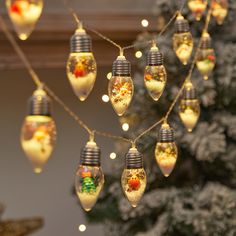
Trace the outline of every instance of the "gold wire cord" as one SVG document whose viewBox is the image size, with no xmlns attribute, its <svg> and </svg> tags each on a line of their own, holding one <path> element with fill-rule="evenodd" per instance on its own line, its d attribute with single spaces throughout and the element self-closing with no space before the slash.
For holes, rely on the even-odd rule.
<svg viewBox="0 0 236 236">
<path fill-rule="evenodd" d="M 147 45 L 151 43 L 153 43 L 153 41 L 157 42 L 157 39 L 153 40 L 154 39 L 150 40 L 140 43 L 138 43 L 122 47 L 118 44 L 103 34 L 96 30 L 86 26 L 84 26 L 84 28 L 92 32 L 101 38 L 110 43 L 119 49 L 122 53 L 126 50 L 137 47 L 138 46 Z M 179 10 L 177 10 L 159 33 L 157 37 L 158 38 L 165 32 L 170 25 L 175 19 L 178 14 L 182 12 L 186 2 L 186 0 L 183 0 L 182 4 Z M 63 2 L 70 12 L 74 18 L 77 23 L 79 24 L 80 21 L 75 11 L 69 6 L 68 1 L 69 0 L 64 0 Z"/>
</svg>

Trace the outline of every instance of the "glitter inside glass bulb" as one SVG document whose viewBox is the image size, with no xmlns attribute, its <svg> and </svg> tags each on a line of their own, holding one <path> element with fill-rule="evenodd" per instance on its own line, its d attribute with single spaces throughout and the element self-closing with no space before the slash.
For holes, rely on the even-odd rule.
<svg viewBox="0 0 236 236">
<path fill-rule="evenodd" d="M 104 177 L 103 172 L 100 166 L 100 150 L 96 144 L 95 142 L 91 141 L 86 144 L 82 151 L 81 158 L 81 162 L 77 170 L 76 174 L 75 183 L 75 187 L 77 195 L 80 201 L 82 206 L 85 211 L 90 211 L 95 204 L 102 189 L 104 184 Z"/>
<path fill-rule="evenodd" d="M 200 108 L 199 103 L 197 99 L 191 99 L 187 100 L 185 99 L 180 100 L 179 113 L 181 119 L 188 131 L 188 132 L 192 132 L 192 131 L 196 124 L 198 120 L 200 113 Z"/>
<path fill-rule="evenodd" d="M 33 30 L 37 21 L 39 18 L 42 12 L 43 4 L 43 0 L 6 0 L 6 4 L 8 12 L 9 15 L 19 38 L 22 40 L 26 40 L 29 36 Z"/>
<path fill-rule="evenodd" d="M 33 167 L 35 173 L 41 173 L 44 165 L 48 160 L 52 153 L 54 147 L 56 136 L 56 131 L 55 124 L 52 118 L 48 116 L 41 116 L 33 115 L 26 117 L 22 128 L 21 139 L 21 144 L 23 149 L 31 163 Z"/>
<path fill-rule="evenodd" d="M 185 65 L 187 64 L 190 57 L 192 53 L 193 47 L 193 41 L 192 36 L 190 32 L 184 32 L 186 33 L 182 33 L 174 34 L 173 41 L 173 46 L 176 54 L 180 61 Z"/>
<path fill-rule="evenodd" d="M 143 167 L 143 157 L 141 153 L 135 148 L 131 148 L 127 154 L 126 155 L 126 166 L 122 174 L 121 180 L 121 184 L 125 195 L 132 206 L 135 207 L 137 206 L 142 196 L 145 191 L 146 185 L 146 175 L 145 171 Z"/>
<path fill-rule="evenodd" d="M 122 116 L 125 112 L 129 106 L 129 105 L 131 102 L 133 94 L 133 83 L 131 77 L 115 76 L 114 76 L 110 79 L 109 83 L 109 87 L 108 89 L 110 100 L 115 111 L 116 111 L 117 115 Z"/>
<path fill-rule="evenodd" d="M 175 23 L 176 32 L 173 36 L 173 47 L 176 54 L 180 61 L 185 65 L 187 64 L 190 57 L 192 53 L 193 47 L 193 39 L 191 34 L 189 30 L 189 25 L 187 19 L 186 21 L 182 15 L 178 15 L 178 16 Z"/>
<path fill-rule="evenodd" d="M 96 62 L 92 53 L 70 53 L 70 55 L 67 64 L 67 75 L 71 84 L 75 94 L 78 96 L 81 101 L 84 101 L 88 96 L 92 90 L 95 82 L 97 73 L 96 66 Z"/>
<path fill-rule="evenodd" d="M 195 18 L 197 21 L 201 20 L 202 16 L 204 13 L 206 9 L 208 2 L 207 0 L 188 0 L 188 6 L 189 8 L 192 12 L 195 17 Z"/>
<path fill-rule="evenodd" d="M 207 81 L 208 77 L 213 70 L 214 69 L 216 60 L 214 50 L 211 46 L 211 41 L 210 37 L 208 33 L 204 33 L 202 40 L 201 46 L 199 50 L 197 55 L 197 59 L 196 64 L 199 71 L 202 75 L 205 81 L 206 79 Z"/>
<path fill-rule="evenodd" d="M 76 191 L 77 195 L 80 200 L 81 204 L 85 211 L 90 211 L 95 204 L 101 191 L 103 187 L 104 182 L 104 178 L 103 173 L 101 168 L 99 167 L 86 166 L 80 165 L 76 173 L 76 184 L 75 182 Z"/>
<path fill-rule="evenodd" d="M 200 115 L 200 107 L 199 102 L 197 98 L 195 90 L 190 80 L 189 82 L 187 82 L 183 91 L 182 99 L 180 101 L 179 110 L 179 114 L 182 121 L 186 128 L 187 128 L 188 132 L 192 132 L 192 131 L 196 124 Z"/>
<path fill-rule="evenodd" d="M 159 133 L 159 140 L 156 145 L 155 153 L 155 157 L 158 164 L 164 176 L 167 177 L 171 174 L 172 170 L 173 170 L 177 160 L 178 152 L 177 147 L 174 141 L 174 135 L 173 131 L 168 124 L 163 124 Z"/>
<path fill-rule="evenodd" d="M 219 25 L 223 24 L 223 22 L 228 13 L 228 0 L 212 0 L 211 2 L 211 6 L 212 14 L 215 18 L 217 22 Z"/>
<path fill-rule="evenodd" d="M 145 70 L 144 79 L 145 85 L 151 97 L 156 101 L 160 98 L 164 90 L 166 83 L 166 78 L 167 76 L 165 68 L 162 64 L 161 66 L 146 66 Z"/>
<path fill-rule="evenodd" d="M 123 190 L 127 198 L 133 207 L 136 207 L 138 204 L 145 190 L 146 186 L 146 174 L 144 169 L 142 168 L 138 169 L 124 169 L 123 173 L 122 174 L 122 179 L 121 181 Z"/>
</svg>

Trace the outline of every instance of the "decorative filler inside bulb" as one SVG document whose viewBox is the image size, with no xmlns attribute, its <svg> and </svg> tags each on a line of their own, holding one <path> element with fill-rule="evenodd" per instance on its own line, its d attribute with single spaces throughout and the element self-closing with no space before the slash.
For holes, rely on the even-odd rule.
<svg viewBox="0 0 236 236">
<path fill-rule="evenodd" d="M 43 4 L 43 0 L 6 0 L 6 6 L 11 20 L 17 33 L 19 38 L 22 40 L 26 40 L 32 32 L 34 28 L 36 23 L 40 16 L 42 12 Z"/>
<path fill-rule="evenodd" d="M 211 6 L 212 14 L 215 18 L 218 24 L 221 25 L 222 25 L 224 20 L 228 13 L 228 0 L 212 0 L 211 2 Z"/>
<path fill-rule="evenodd" d="M 179 115 L 188 132 L 192 132 L 193 129 L 197 123 L 198 120 L 200 115 L 200 107 L 199 102 L 196 95 L 196 91 L 191 82 L 190 80 L 189 82 L 187 82 L 183 91 L 182 98 L 180 101 L 179 108 Z"/>
<path fill-rule="evenodd" d="M 187 20 L 180 14 L 179 14 L 175 22 L 175 27 L 176 31 L 174 35 L 173 36 L 173 47 L 176 54 L 180 61 L 185 65 L 188 63 L 188 59 L 189 60 L 192 53 L 193 47 L 193 39 L 191 34 L 189 30 L 189 25 Z"/>
<path fill-rule="evenodd" d="M 112 105 L 117 115 L 122 116 L 130 105 L 133 95 L 134 89 L 133 82 L 131 76 L 131 67 L 130 62 L 126 60 L 126 59 L 123 55 L 119 55 L 113 64 L 112 77 L 109 82 L 108 88 L 108 92 L 110 99 Z"/>
<path fill-rule="evenodd" d="M 144 83 L 147 89 L 150 96 L 156 101 L 160 98 L 163 92 L 166 85 L 167 79 L 167 75 L 166 70 L 163 64 L 163 56 L 159 51 L 159 50 L 154 43 L 148 54 L 147 63 L 144 74 Z"/>
<path fill-rule="evenodd" d="M 174 141 L 174 132 L 172 128 L 166 123 L 164 123 L 161 128 L 159 132 L 159 140 L 156 145 L 155 154 L 156 160 L 164 176 L 167 177 L 171 174 L 172 170 L 173 170 L 177 160 L 178 151 L 176 145 Z"/>
<path fill-rule="evenodd" d="M 122 187 L 125 195 L 132 206 L 135 207 L 137 206 L 142 196 L 145 191 L 146 185 L 146 175 L 145 171 L 143 167 L 143 157 L 141 153 L 135 148 L 131 148 L 127 154 L 126 155 L 126 166 L 122 174 L 121 181 Z"/>
<path fill-rule="evenodd" d="M 188 0 L 188 6 L 189 8 L 192 12 L 195 17 L 195 18 L 197 21 L 201 20 L 202 16 L 204 13 L 206 9 L 208 2 L 207 0 Z"/>
<path fill-rule="evenodd" d="M 90 36 L 88 35 L 80 24 L 80 28 L 77 29 L 75 33 L 71 38 L 71 52 L 68 59 L 67 64 L 67 75 L 72 87 L 74 92 L 82 102 L 86 99 L 92 90 L 96 79 L 97 71 L 97 67 L 95 59 L 92 52 L 92 44 Z"/>
<path fill-rule="evenodd" d="M 104 184 L 104 177 L 103 172 L 100 165 L 100 149 L 95 142 L 91 141 L 86 144 L 81 153 L 81 157 L 80 164 L 77 170 L 76 174 L 75 183 L 75 187 L 77 195 L 80 201 L 82 206 L 85 211 L 90 211 L 95 204 L 102 189 Z"/>
<path fill-rule="evenodd" d="M 44 90 L 38 88 L 34 93 L 30 100 L 30 113 L 25 119 L 22 129 L 21 136 L 21 144 L 24 151 L 32 165 L 35 173 L 41 173 L 44 166 L 46 164 L 52 153 L 56 139 L 56 128 L 55 123 L 51 116 L 50 107 L 50 101 L 46 94 Z"/>
<path fill-rule="evenodd" d="M 216 60 L 214 50 L 211 45 L 211 40 L 210 36 L 206 31 L 203 35 L 202 40 L 199 51 L 198 51 L 196 64 L 199 71 L 202 75 L 205 81 L 206 80 L 207 80 L 210 74 L 213 70 L 215 66 Z"/>
</svg>

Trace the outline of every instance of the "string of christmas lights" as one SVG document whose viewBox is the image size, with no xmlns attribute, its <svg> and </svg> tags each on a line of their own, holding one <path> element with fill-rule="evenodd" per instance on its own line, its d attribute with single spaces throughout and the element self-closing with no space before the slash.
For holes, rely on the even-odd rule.
<svg viewBox="0 0 236 236">
<path fill-rule="evenodd" d="M 172 103 L 164 116 L 147 129 L 145 130 L 134 139 L 129 139 L 108 133 L 95 130 L 91 128 L 78 116 L 44 83 L 39 78 L 25 55 L 8 29 L 2 17 L 0 15 L 0 24 L 7 38 L 24 64 L 37 88 L 30 99 L 30 110 L 28 115 L 25 120 L 22 131 L 22 147 L 32 163 L 36 173 L 40 173 L 52 152 L 56 136 L 56 128 L 50 110 L 50 100 L 48 95 L 62 107 L 80 126 L 84 128 L 89 135 L 89 140 L 82 151 L 80 164 L 76 174 L 76 191 L 83 207 L 86 211 L 90 210 L 96 202 L 104 183 L 104 177 L 100 163 L 100 150 L 95 141 L 95 134 L 109 138 L 120 140 L 130 143 L 131 147 L 126 156 L 126 167 L 122 175 L 122 187 L 128 200 L 131 202 L 132 206 L 136 207 L 144 192 L 146 185 L 146 175 L 143 166 L 143 157 L 136 147 L 138 140 L 157 126 L 162 123 L 156 148 L 155 153 L 156 160 L 164 176 L 169 176 L 173 169 L 177 160 L 178 152 L 174 139 L 174 131 L 168 123 L 168 118 L 177 102 L 182 94 L 183 96 L 180 102 L 179 113 L 180 117 L 188 131 L 192 131 L 198 119 L 200 113 L 200 109 L 195 90 L 191 82 L 192 73 L 196 64 L 201 73 L 201 67 L 197 64 L 202 61 L 199 58 L 201 50 L 209 50 L 210 44 L 209 35 L 207 32 L 210 20 L 214 10 L 212 2 L 207 12 L 206 18 L 201 37 L 197 46 L 189 71 Z M 97 73 L 96 62 L 93 56 L 91 48 L 91 37 L 84 32 L 86 28 L 82 25 L 74 11 L 69 9 L 78 24 L 78 28 L 71 39 L 71 53 L 68 60 L 67 67 L 67 73 L 75 93 L 82 101 L 86 99 L 93 87 Z M 158 79 L 165 84 L 156 96 L 149 91 L 154 100 L 158 100 L 162 93 L 166 82 L 165 72 L 162 55 L 156 45 L 158 37 L 160 37 L 176 18 L 175 24 L 176 32 L 173 37 L 173 45 L 176 53 L 182 63 L 186 64 L 191 55 L 193 47 L 192 37 L 190 32 L 188 23 L 181 14 L 185 4 L 185 0 L 180 9 L 174 13 L 174 14 L 159 34 L 157 38 L 144 42 L 145 45 L 152 44 L 148 57 L 148 64 L 145 71 L 145 79 L 147 75 L 152 76 L 149 72 L 149 69 L 162 69 L 162 73 L 157 74 Z M 121 81 L 129 87 L 130 93 L 126 94 L 126 99 L 122 101 L 122 104 L 117 104 L 115 98 L 112 102 L 113 107 L 118 115 L 122 115 L 128 107 L 132 99 L 133 87 L 130 68 L 130 64 L 126 59 L 124 55 L 124 50 L 128 50 L 137 46 L 137 44 L 122 47 L 96 30 L 88 29 L 119 49 L 121 52 L 113 64 L 113 76 L 109 83 L 111 93 L 109 97 L 112 97 L 117 83 Z M 87 61 L 87 72 L 84 83 L 78 85 L 74 84 L 73 78 L 68 75 L 75 68 L 74 74 L 81 76 L 80 62 L 85 60 L 85 56 Z M 33 136 L 32 140 L 27 140 L 26 136 Z M 34 126 L 34 130 L 29 131 L 31 126 Z M 164 77 L 164 83 L 159 77 Z M 207 74 L 214 68 L 210 68 Z M 76 62 L 76 66 L 72 64 Z"/>
</svg>

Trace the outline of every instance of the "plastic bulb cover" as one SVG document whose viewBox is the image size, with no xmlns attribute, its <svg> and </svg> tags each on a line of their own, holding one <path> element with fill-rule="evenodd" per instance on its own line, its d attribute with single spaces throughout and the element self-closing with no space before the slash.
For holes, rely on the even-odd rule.
<svg viewBox="0 0 236 236">
<path fill-rule="evenodd" d="M 219 25 L 223 24 L 223 22 L 228 13 L 228 0 L 212 0 L 211 2 L 211 6 L 212 14 L 215 18 L 217 22 Z"/>
<path fill-rule="evenodd" d="M 188 0 L 188 6 L 191 11 L 195 17 L 195 18 L 197 21 L 201 20 L 202 16 L 204 13 L 206 9 L 208 2 L 207 0 Z"/>
<path fill-rule="evenodd" d="M 214 50 L 211 48 L 201 48 L 198 53 L 197 58 L 196 64 L 199 71 L 202 75 L 205 80 L 207 80 L 209 75 L 210 75 L 213 70 L 215 66 L 216 60 Z"/>
<path fill-rule="evenodd" d="M 95 166 L 88 166 L 80 165 L 76 173 L 75 186 L 77 195 L 80 201 L 82 206 L 85 211 L 90 211 L 95 204 L 102 189 L 104 184 L 104 176 L 101 167 Z"/>
<path fill-rule="evenodd" d="M 128 200 L 131 204 L 134 208 L 135 207 L 137 206 L 145 191 L 146 185 L 146 174 L 144 169 L 142 168 L 138 168 L 140 169 L 124 169 L 124 170 L 122 174 L 121 182 L 124 193 Z"/>
<path fill-rule="evenodd" d="M 132 79 L 128 76 L 114 76 L 109 80 L 108 92 L 111 103 L 117 115 L 122 116 L 125 112 L 129 106 L 131 102 L 133 96 L 134 88 Z"/>
<path fill-rule="evenodd" d="M 192 132 L 192 131 L 196 125 L 200 115 L 200 107 L 198 99 L 181 99 L 179 107 L 179 115 L 184 125 L 188 131 L 188 132 Z"/>
<path fill-rule="evenodd" d="M 40 173 L 50 157 L 52 153 L 56 139 L 56 130 L 55 123 L 51 117 L 47 116 L 32 115 L 26 117 L 22 128 L 21 137 L 21 144 L 24 151 L 32 165 L 35 173 Z"/>
<path fill-rule="evenodd" d="M 144 74 L 144 82 L 149 94 L 152 98 L 153 100 L 158 101 L 161 96 L 165 88 L 167 79 L 167 74 L 164 66 L 163 65 L 157 66 L 148 66 L 150 65 L 146 66 Z"/>
<path fill-rule="evenodd" d="M 70 55 L 67 64 L 67 75 L 74 92 L 81 101 L 84 101 L 88 96 L 92 90 L 93 89 L 97 74 L 97 67 L 95 59 L 92 52 L 80 52 L 78 53 L 70 53 Z"/>
<path fill-rule="evenodd" d="M 173 37 L 173 47 L 176 54 L 180 61 L 185 65 L 187 64 L 189 59 L 190 59 L 192 53 L 193 47 L 193 40 L 192 36 L 190 32 L 184 32 L 182 33 L 175 33 Z"/>
<path fill-rule="evenodd" d="M 18 36 L 21 40 L 25 40 L 27 39 L 34 29 L 35 25 L 39 18 L 42 12 L 43 6 L 43 0 L 6 0 L 6 4 L 8 12 L 8 13 L 16 31 Z"/>
</svg>

